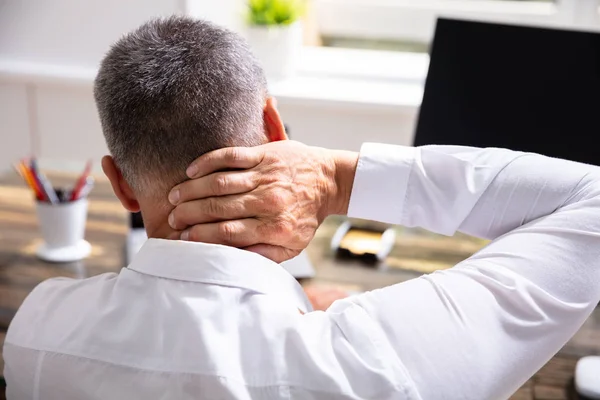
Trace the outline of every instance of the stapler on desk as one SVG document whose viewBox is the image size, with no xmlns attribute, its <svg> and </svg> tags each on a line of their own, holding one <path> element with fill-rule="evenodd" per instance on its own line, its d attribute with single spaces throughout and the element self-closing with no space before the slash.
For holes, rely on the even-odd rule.
<svg viewBox="0 0 600 400">
<path fill-rule="evenodd" d="M 129 220 L 129 230 L 126 241 L 126 257 L 127 263 L 128 265 L 148 238 L 145 229 L 141 213 L 131 213 Z M 304 251 L 296 257 L 280 264 L 295 278 L 298 279 L 305 279 L 314 277 L 315 273 L 314 268 L 305 251 Z"/>
<path fill-rule="evenodd" d="M 395 231 L 389 226 L 376 223 L 358 223 L 355 221 L 346 221 L 338 228 L 331 241 L 331 248 L 340 257 L 347 257 L 358 258 L 369 264 L 374 264 L 382 261 L 390 254 L 395 242 Z"/>
</svg>

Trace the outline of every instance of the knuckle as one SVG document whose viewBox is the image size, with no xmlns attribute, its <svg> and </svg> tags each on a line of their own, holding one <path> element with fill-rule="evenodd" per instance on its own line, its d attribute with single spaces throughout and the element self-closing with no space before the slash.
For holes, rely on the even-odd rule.
<svg viewBox="0 0 600 400">
<path fill-rule="evenodd" d="M 251 193 L 244 196 L 244 200 L 242 205 L 245 210 L 249 210 L 258 215 L 266 216 L 272 213 L 272 207 L 265 200 L 262 193 L 258 192 L 259 193 Z"/>
<path fill-rule="evenodd" d="M 273 223 L 272 228 L 272 234 L 276 236 L 282 237 L 286 237 L 291 234 L 294 230 L 294 224 L 289 219 L 285 218 L 281 218 Z"/>
<path fill-rule="evenodd" d="M 271 167 L 278 171 L 283 171 L 287 169 L 287 163 L 285 159 L 284 159 L 280 156 L 269 157 L 269 163 Z"/>
<path fill-rule="evenodd" d="M 258 186 L 260 182 L 260 178 L 258 174 L 254 171 L 248 173 L 242 178 L 238 176 L 238 180 L 240 187 L 244 189 L 249 191 L 254 189 Z"/>
<path fill-rule="evenodd" d="M 212 198 L 208 198 L 210 199 L 207 199 L 204 212 L 210 216 L 213 217 L 219 217 L 223 212 L 223 208 L 221 204 L 218 199 Z"/>
<path fill-rule="evenodd" d="M 241 160 L 242 158 L 242 153 L 240 149 L 238 148 L 232 147 L 234 148 L 230 148 L 228 152 L 228 160 L 234 163 Z"/>
<path fill-rule="evenodd" d="M 233 224 L 229 222 L 224 222 L 220 224 L 219 223 L 218 229 L 218 233 L 217 233 L 220 240 L 224 243 L 231 243 L 234 241 L 237 231 L 234 224 Z"/>
<path fill-rule="evenodd" d="M 212 189 L 215 194 L 220 194 L 225 193 L 229 183 L 227 177 L 223 175 L 216 175 L 213 180 L 212 183 Z"/>
<path fill-rule="evenodd" d="M 281 209 L 285 208 L 286 204 L 286 199 L 284 194 L 279 192 L 280 191 L 272 191 L 266 194 L 264 199 L 265 201 L 271 209 Z"/>
</svg>

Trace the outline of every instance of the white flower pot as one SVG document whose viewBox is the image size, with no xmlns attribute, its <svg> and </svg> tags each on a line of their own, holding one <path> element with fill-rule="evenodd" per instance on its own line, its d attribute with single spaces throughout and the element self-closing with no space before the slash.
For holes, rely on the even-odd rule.
<svg viewBox="0 0 600 400">
<path fill-rule="evenodd" d="M 302 25 L 299 21 L 291 25 L 262 27 L 263 26 L 249 26 L 246 33 L 247 39 L 255 55 L 258 59 L 262 66 L 268 79 L 272 81 L 286 78 L 294 75 L 297 68 L 298 62 L 303 40 Z"/>
</svg>

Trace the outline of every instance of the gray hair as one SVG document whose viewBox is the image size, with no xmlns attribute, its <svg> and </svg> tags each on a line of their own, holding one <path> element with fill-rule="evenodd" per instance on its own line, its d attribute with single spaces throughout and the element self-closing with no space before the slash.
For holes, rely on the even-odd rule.
<svg viewBox="0 0 600 400">
<path fill-rule="evenodd" d="M 115 43 L 104 58 L 95 81 L 94 94 L 104 134 L 108 147 L 125 179 L 135 191 L 166 191 L 175 184 L 185 180 L 185 170 L 192 160 L 209 151 L 230 146 L 255 146 L 266 142 L 263 121 L 263 110 L 267 93 L 266 80 L 262 69 L 244 40 L 236 34 L 205 21 L 176 16 L 147 22 Z"/>
</svg>

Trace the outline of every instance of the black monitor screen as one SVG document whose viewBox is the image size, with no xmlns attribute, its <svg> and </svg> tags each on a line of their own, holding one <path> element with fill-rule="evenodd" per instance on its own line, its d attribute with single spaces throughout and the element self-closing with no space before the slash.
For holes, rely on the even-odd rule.
<svg viewBox="0 0 600 400">
<path fill-rule="evenodd" d="M 435 144 L 452 144 L 482 147 L 501 147 L 538 153 L 596 165 L 600 164 L 600 148 L 596 144 L 600 138 L 600 34 L 581 32 L 440 19 L 437 25 L 431 52 L 431 60 L 414 141 L 414 145 Z"/>
</svg>

